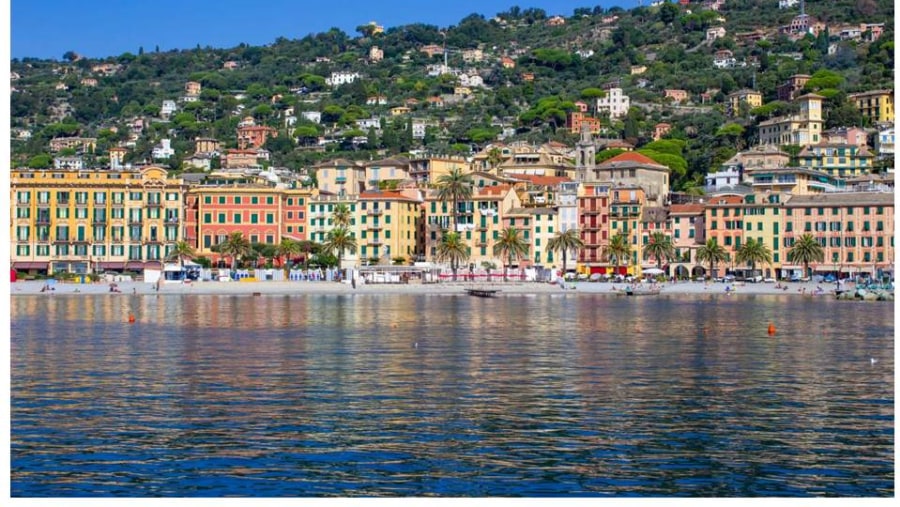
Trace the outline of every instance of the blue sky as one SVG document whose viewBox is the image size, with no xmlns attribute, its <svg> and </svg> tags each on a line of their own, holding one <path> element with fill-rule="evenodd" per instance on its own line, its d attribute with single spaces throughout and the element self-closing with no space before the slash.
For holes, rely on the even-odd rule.
<svg viewBox="0 0 900 507">
<path fill-rule="evenodd" d="M 10 11 L 11 38 L 10 57 L 15 58 L 31 57 L 61 59 L 63 54 L 70 50 L 91 58 L 114 56 L 127 52 L 137 53 L 140 47 L 149 52 L 158 45 L 161 51 L 195 48 L 197 44 L 219 48 L 233 47 L 242 42 L 252 45 L 267 45 L 280 36 L 293 39 L 337 27 L 352 36 L 357 36 L 356 27 L 374 20 L 387 28 L 417 22 L 443 26 L 454 25 L 468 14 L 477 13 L 490 17 L 513 6 L 542 8 L 550 15 L 558 14 L 568 16 L 578 7 L 617 6 L 629 9 L 637 5 L 637 0 L 453 0 L 438 2 L 427 0 L 268 0 L 262 2 L 222 0 L 12 0 Z"/>
</svg>

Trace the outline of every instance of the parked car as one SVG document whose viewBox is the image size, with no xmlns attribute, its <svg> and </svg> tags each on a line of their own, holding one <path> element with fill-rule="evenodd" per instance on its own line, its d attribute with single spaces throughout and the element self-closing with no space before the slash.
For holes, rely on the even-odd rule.
<svg viewBox="0 0 900 507">
<path fill-rule="evenodd" d="M 768 277 L 761 280 L 765 283 L 775 283 L 776 280 L 775 279 L 771 277 Z"/>
</svg>

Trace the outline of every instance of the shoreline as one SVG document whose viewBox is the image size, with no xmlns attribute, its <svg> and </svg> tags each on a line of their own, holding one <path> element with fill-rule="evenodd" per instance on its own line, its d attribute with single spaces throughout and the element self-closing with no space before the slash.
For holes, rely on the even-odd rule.
<svg viewBox="0 0 900 507">
<path fill-rule="evenodd" d="M 162 284 L 157 292 L 155 284 L 143 282 L 116 282 L 118 292 L 110 292 L 110 284 L 106 282 L 86 283 L 66 283 L 60 282 L 50 285 L 55 289 L 41 292 L 48 282 L 44 280 L 10 282 L 10 296 L 95 295 L 249 295 L 304 295 L 361 294 L 464 295 L 464 288 L 497 289 L 500 295 L 537 295 L 541 294 L 568 295 L 588 294 L 616 296 L 628 284 L 605 282 L 569 282 L 565 290 L 560 285 L 543 282 L 500 282 L 484 283 L 459 281 L 430 284 L 360 284 L 354 289 L 350 284 L 337 282 L 278 281 L 230 282 L 205 281 L 186 283 L 172 281 Z M 659 285 L 660 296 L 673 295 L 780 295 L 834 297 L 835 284 L 807 282 L 782 284 L 788 289 L 777 288 L 775 283 L 747 283 L 743 285 L 730 283 L 712 282 L 707 284 L 702 282 L 669 282 Z M 844 290 L 854 290 L 854 284 L 846 284 Z M 816 295 L 816 288 L 821 286 L 822 292 Z"/>
</svg>

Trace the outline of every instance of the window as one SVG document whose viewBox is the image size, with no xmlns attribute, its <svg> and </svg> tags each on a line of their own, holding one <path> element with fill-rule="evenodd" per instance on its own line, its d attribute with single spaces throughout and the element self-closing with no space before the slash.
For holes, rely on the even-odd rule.
<svg viewBox="0 0 900 507">
<path fill-rule="evenodd" d="M 238 213 L 236 213 L 233 215 L 234 223 L 237 224 L 241 224 L 242 220 L 242 214 Z"/>
<path fill-rule="evenodd" d="M 207 204 L 211 204 L 212 202 L 212 197 L 210 196 L 205 196 L 204 199 L 204 203 Z"/>
<path fill-rule="evenodd" d="M 274 215 L 270 213 L 267 213 L 266 216 L 266 222 L 267 224 L 271 224 L 274 223 Z"/>
<path fill-rule="evenodd" d="M 252 196 L 251 199 L 251 204 L 258 204 L 258 197 L 256 196 Z M 289 198 L 288 202 L 289 206 L 291 204 Z"/>
<path fill-rule="evenodd" d="M 226 223 L 226 217 L 225 213 L 219 213 L 218 216 L 218 223 L 221 224 L 222 224 Z"/>
<path fill-rule="evenodd" d="M 235 196 L 234 199 L 234 204 L 238 204 L 238 205 L 242 203 L 241 198 L 241 196 Z"/>
<path fill-rule="evenodd" d="M 219 204 L 224 204 L 226 203 L 226 199 L 225 196 L 219 196 L 218 201 Z"/>
</svg>

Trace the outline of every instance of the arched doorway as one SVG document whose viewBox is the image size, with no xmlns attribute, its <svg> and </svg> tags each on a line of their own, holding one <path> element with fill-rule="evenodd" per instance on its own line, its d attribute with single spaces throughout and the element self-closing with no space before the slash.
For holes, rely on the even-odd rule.
<svg viewBox="0 0 900 507">
<path fill-rule="evenodd" d="M 706 271 L 703 267 L 698 265 L 693 268 L 691 272 L 692 274 L 692 278 L 698 278 L 707 276 Z"/>
</svg>

